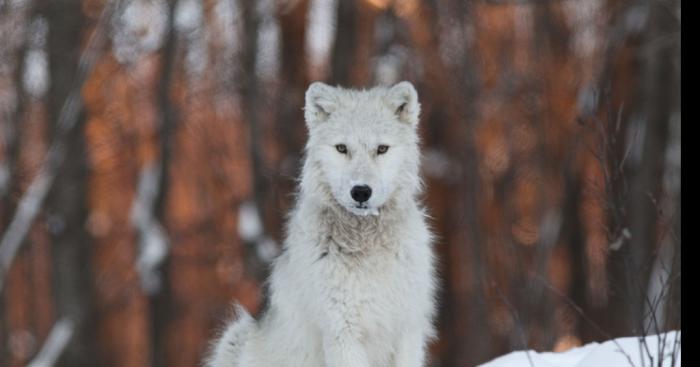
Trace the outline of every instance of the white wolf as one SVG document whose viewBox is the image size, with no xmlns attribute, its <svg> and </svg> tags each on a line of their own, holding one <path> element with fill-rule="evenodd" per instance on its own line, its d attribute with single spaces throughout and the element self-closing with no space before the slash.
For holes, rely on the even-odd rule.
<svg viewBox="0 0 700 367">
<path fill-rule="evenodd" d="M 425 365 L 426 343 L 434 336 L 435 290 L 434 257 L 431 247 L 431 235 L 417 197 L 421 190 L 417 126 L 420 108 L 415 88 L 408 82 L 402 82 L 390 88 L 379 87 L 364 91 L 342 89 L 315 82 L 306 91 L 305 114 L 309 135 L 296 206 L 289 221 L 283 253 L 275 260 L 269 282 L 269 307 L 258 322 L 239 307 L 237 320 L 230 325 L 214 346 L 206 365 L 213 367 L 327 366 L 332 367 L 416 367 Z"/>
</svg>

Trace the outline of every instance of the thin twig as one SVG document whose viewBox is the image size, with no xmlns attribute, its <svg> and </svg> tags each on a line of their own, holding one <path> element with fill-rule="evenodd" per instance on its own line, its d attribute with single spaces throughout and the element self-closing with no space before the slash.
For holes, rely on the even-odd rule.
<svg viewBox="0 0 700 367">
<path fill-rule="evenodd" d="M 572 300 L 567 296 L 563 294 L 557 289 L 551 285 L 548 281 L 538 274 L 535 274 L 535 278 L 539 279 L 547 289 L 562 299 L 581 316 L 583 320 L 593 327 L 597 332 L 607 339 L 611 340 L 618 348 L 621 353 L 625 356 L 631 366 L 635 367 L 633 362 L 631 358 L 625 351 L 619 343 L 607 332 L 599 325 L 589 318 L 581 308 Z"/>
<path fill-rule="evenodd" d="M 530 353 L 522 324 L 516 309 L 512 305 L 505 297 L 500 289 L 501 288 L 497 286 L 495 287 L 497 294 L 501 300 L 507 307 L 515 320 L 516 328 L 518 329 L 526 356 L 531 367 L 535 367 L 530 355 Z"/>
</svg>

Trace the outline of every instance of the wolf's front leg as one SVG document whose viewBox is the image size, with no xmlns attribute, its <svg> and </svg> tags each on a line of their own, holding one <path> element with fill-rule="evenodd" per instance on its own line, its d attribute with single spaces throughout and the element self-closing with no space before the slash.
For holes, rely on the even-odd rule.
<svg viewBox="0 0 700 367">
<path fill-rule="evenodd" d="M 369 362 L 366 351 L 357 338 L 348 331 L 342 331 L 338 333 L 327 331 L 323 337 L 324 357 L 326 366 L 343 367 L 369 367 Z"/>
<path fill-rule="evenodd" d="M 395 367 L 422 367 L 425 363 L 425 337 L 422 333 L 415 331 L 404 333 L 398 342 L 397 351 L 395 358 Z"/>
</svg>

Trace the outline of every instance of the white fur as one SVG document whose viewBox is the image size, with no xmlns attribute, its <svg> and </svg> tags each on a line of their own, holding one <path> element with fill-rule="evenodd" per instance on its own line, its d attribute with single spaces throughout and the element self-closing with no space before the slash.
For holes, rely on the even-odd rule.
<svg viewBox="0 0 700 367">
<path fill-rule="evenodd" d="M 215 345 L 206 366 L 215 367 L 329 366 L 333 367 L 416 367 L 425 365 L 426 344 L 434 335 L 435 291 L 434 258 L 431 247 L 431 236 L 417 196 L 420 192 L 418 136 L 416 130 L 420 108 L 415 90 L 409 82 L 402 82 L 391 88 L 376 88 L 366 91 L 347 90 L 318 83 L 311 84 L 306 95 L 305 118 L 310 131 L 296 206 L 290 217 L 283 253 L 275 260 L 269 281 L 270 307 L 258 322 L 239 309 L 239 318 L 230 325 Z M 349 193 L 353 185 L 369 185 L 373 192 L 365 207 L 359 207 Z M 385 154 L 377 154 L 378 145 L 390 146 Z M 347 154 L 338 153 L 337 144 L 345 144 Z"/>
</svg>

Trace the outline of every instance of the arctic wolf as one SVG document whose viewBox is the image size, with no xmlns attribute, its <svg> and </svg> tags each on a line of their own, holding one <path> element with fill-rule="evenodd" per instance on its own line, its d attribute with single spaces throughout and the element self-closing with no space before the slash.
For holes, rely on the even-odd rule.
<svg viewBox="0 0 700 367">
<path fill-rule="evenodd" d="M 328 366 L 333 367 L 416 367 L 425 365 L 426 344 L 435 335 L 432 320 L 435 310 L 434 294 L 436 286 L 431 238 L 424 212 L 416 198 L 421 190 L 417 126 L 420 108 L 415 88 L 407 81 L 389 88 L 379 87 L 364 91 L 342 89 L 315 82 L 306 91 L 304 110 L 309 136 L 296 205 L 289 220 L 283 253 L 275 260 L 269 282 L 269 308 L 257 322 L 239 306 L 237 320 L 231 323 L 214 346 L 206 365 L 214 367 Z"/>
</svg>

